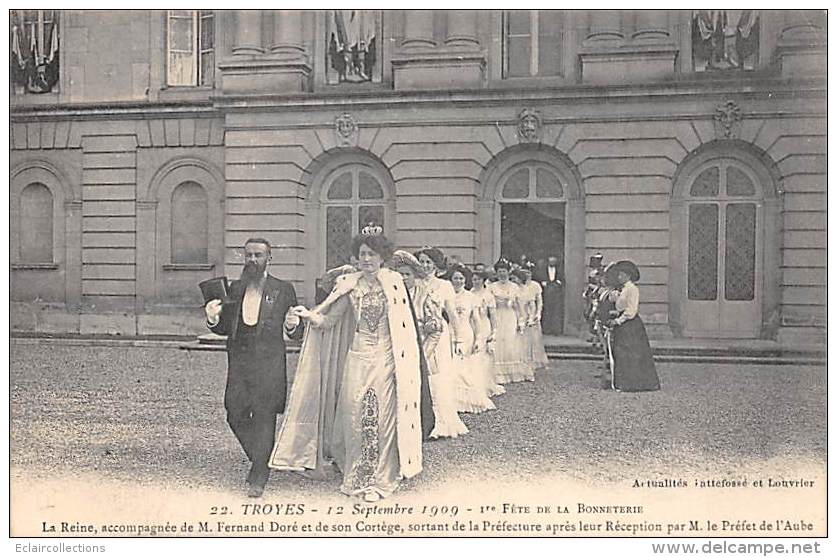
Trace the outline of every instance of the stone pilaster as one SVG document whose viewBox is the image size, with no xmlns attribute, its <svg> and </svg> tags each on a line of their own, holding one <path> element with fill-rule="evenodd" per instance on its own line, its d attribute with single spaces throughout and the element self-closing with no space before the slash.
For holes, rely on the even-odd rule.
<svg viewBox="0 0 837 557">
<path fill-rule="evenodd" d="M 262 40 L 262 12 L 259 10 L 237 10 L 234 12 L 235 24 L 235 40 L 232 49 L 233 54 L 237 56 L 250 56 L 262 54 L 264 51 Z"/>
<path fill-rule="evenodd" d="M 444 45 L 437 45 L 434 38 L 433 19 L 433 12 L 426 10 L 409 10 L 405 12 L 404 39 L 400 49 L 392 59 L 394 89 L 456 89 L 480 87 L 484 84 L 486 60 L 477 36 L 477 13 L 465 10 L 455 10 L 447 13 L 447 33 Z"/>
<path fill-rule="evenodd" d="M 826 75 L 827 34 L 825 24 L 825 16 L 823 12 L 811 10 L 788 10 L 784 13 L 784 20 L 776 51 L 776 57 L 780 60 L 783 77 L 809 77 Z"/>
<path fill-rule="evenodd" d="M 678 50 L 670 30 L 668 13 L 663 10 L 641 10 L 633 16 L 627 13 L 608 10 L 599 10 L 588 13 L 589 25 L 580 55 L 583 83 L 638 83 L 664 79 L 674 74 Z"/>
<path fill-rule="evenodd" d="M 236 11 L 237 20 L 236 43 L 232 50 L 235 55 L 219 64 L 222 76 L 222 88 L 225 93 L 239 94 L 258 93 L 293 94 L 308 91 L 310 87 L 311 64 L 303 42 L 302 12 L 293 10 L 278 10 L 274 15 L 273 43 L 267 54 L 261 45 L 262 11 Z"/>
<path fill-rule="evenodd" d="M 156 288 L 157 281 L 155 276 L 157 263 L 156 251 L 158 247 L 156 246 L 157 230 L 156 224 L 158 203 L 154 201 L 136 201 L 137 232 L 136 249 L 136 314 L 142 313 L 147 302 L 153 300 L 157 297 Z"/>
<path fill-rule="evenodd" d="M 468 10 L 451 10 L 447 12 L 447 36 L 445 42 L 447 46 L 458 48 L 468 48 L 473 49 L 479 47 L 479 41 L 477 37 L 477 12 Z"/>
<path fill-rule="evenodd" d="M 299 57 L 303 56 L 305 51 L 302 42 L 302 15 L 300 11 L 294 10 L 279 10 L 274 13 L 274 35 L 272 44 L 270 50 L 272 54 L 282 55 L 290 57 Z"/>
<path fill-rule="evenodd" d="M 669 26 L 668 13 L 663 10 L 640 10 L 636 15 L 635 31 L 632 36 L 632 40 L 640 42 L 655 42 L 670 41 L 672 37 Z"/>
<path fill-rule="evenodd" d="M 429 10 L 405 10 L 404 33 L 404 38 L 401 45 L 403 49 L 428 48 L 432 48 L 436 46 L 433 30 L 433 11 Z"/>
</svg>

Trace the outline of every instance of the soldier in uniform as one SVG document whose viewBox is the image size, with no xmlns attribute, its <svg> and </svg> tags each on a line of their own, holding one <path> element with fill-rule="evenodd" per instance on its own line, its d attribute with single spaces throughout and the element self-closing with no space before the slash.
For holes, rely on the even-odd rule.
<svg viewBox="0 0 837 557">
<path fill-rule="evenodd" d="M 603 271 L 603 255 L 599 252 L 590 257 L 588 264 L 587 283 L 583 294 L 583 298 L 585 302 L 585 316 L 588 323 L 588 328 L 590 335 L 587 341 L 593 344 L 601 344 L 601 340 L 596 323 L 596 313 L 600 291 L 602 287 Z"/>
</svg>

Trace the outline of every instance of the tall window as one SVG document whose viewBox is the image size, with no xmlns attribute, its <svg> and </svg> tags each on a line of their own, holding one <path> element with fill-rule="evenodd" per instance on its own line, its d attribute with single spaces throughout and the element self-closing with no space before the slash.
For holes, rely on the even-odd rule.
<svg viewBox="0 0 837 557">
<path fill-rule="evenodd" d="M 169 86 L 212 86 L 214 79 L 215 53 L 214 12 L 205 10 L 168 10 L 167 15 L 167 81 Z"/>
<path fill-rule="evenodd" d="M 41 183 L 32 183 L 23 189 L 20 199 L 20 263 L 53 263 L 53 196 L 48 187 Z"/>
<path fill-rule="evenodd" d="M 13 92 L 18 94 L 25 93 L 47 93 L 55 88 L 59 80 L 59 41 L 58 12 L 54 10 L 10 10 L 10 77 Z"/>
<path fill-rule="evenodd" d="M 326 241 L 325 258 L 325 268 L 329 269 L 348 262 L 351 238 L 370 222 L 385 228 L 385 201 L 384 190 L 379 180 L 370 168 L 361 164 L 353 164 L 338 169 L 327 179 L 322 200 L 325 214 L 325 237 Z"/>
<path fill-rule="evenodd" d="M 512 10 L 504 12 L 504 78 L 515 77 L 558 76 L 563 73 L 563 13 L 555 10 Z"/>
<path fill-rule="evenodd" d="M 188 181 L 182 183 L 176 187 L 172 194 L 171 215 L 171 255 L 172 263 L 179 264 L 200 264 L 208 262 L 208 209 L 207 196 L 203 187 L 195 182 Z"/>
<path fill-rule="evenodd" d="M 757 189 L 751 174 L 731 160 L 720 160 L 703 169 L 693 181 L 689 191 L 688 220 L 688 299 L 705 301 L 721 299 L 733 301 L 753 300 L 755 295 L 756 277 Z"/>
</svg>

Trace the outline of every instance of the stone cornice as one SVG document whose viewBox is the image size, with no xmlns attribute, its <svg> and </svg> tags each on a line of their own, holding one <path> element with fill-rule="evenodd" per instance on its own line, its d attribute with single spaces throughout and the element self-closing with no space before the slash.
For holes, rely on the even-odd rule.
<svg viewBox="0 0 837 557">
<path fill-rule="evenodd" d="M 725 99 L 732 96 L 738 99 L 775 99 L 826 98 L 827 84 L 825 79 L 792 80 L 775 78 L 729 79 L 707 79 L 676 80 L 646 84 L 614 85 L 580 85 L 534 88 L 495 88 L 458 90 L 396 91 L 375 88 L 367 91 L 342 91 L 338 88 L 330 91 L 287 95 L 267 94 L 214 94 L 209 101 L 168 102 L 163 104 L 146 102 L 100 103 L 11 106 L 10 112 L 11 123 L 44 120 L 130 120 L 156 118 L 205 118 L 220 117 L 225 111 L 247 112 L 272 108 L 296 110 L 333 111 L 347 109 L 380 109 L 446 106 L 492 106 L 552 104 L 599 104 L 613 102 L 658 102 L 692 100 Z"/>
<path fill-rule="evenodd" d="M 48 105 L 41 104 L 33 105 L 11 105 L 10 110 L 10 122 L 32 121 L 40 119 L 59 120 L 130 120 L 160 118 L 211 118 L 221 116 L 210 101 L 190 101 L 157 103 L 144 101 L 142 102 L 80 103 L 68 103 Z"/>
<path fill-rule="evenodd" d="M 395 108 L 401 106 L 454 105 L 504 106 L 510 104 L 527 104 L 535 102 L 564 103 L 593 103 L 639 101 L 657 102 L 669 100 L 705 99 L 714 97 L 759 98 L 779 98 L 825 97 L 827 89 L 825 79 L 793 80 L 771 78 L 754 80 L 715 79 L 681 81 L 647 84 L 613 85 L 579 85 L 544 88 L 519 88 L 451 90 L 415 90 L 407 91 L 371 90 L 345 96 L 338 91 L 326 93 L 310 93 L 302 95 L 217 95 L 212 98 L 218 107 L 225 110 L 244 110 L 274 106 L 286 109 L 322 110 L 334 110 L 338 107 Z"/>
</svg>

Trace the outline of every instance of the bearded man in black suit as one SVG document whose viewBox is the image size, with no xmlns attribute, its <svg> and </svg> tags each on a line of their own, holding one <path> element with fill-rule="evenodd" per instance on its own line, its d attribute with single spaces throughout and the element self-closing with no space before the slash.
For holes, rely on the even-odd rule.
<svg viewBox="0 0 837 557">
<path fill-rule="evenodd" d="M 240 280 L 231 283 L 228 300 L 210 300 L 205 307 L 208 327 L 217 334 L 227 335 L 228 372 L 224 400 L 228 423 L 251 463 L 246 482 L 249 497 L 261 497 L 269 476 L 268 460 L 274 443 L 277 414 L 284 413 L 287 387 L 285 338 L 299 338 L 304 330 L 299 325 L 299 318 L 287 311 L 298 303 L 293 285 L 267 274 L 267 265 L 271 258 L 271 247 L 267 239 L 251 238 L 245 244 L 245 263 Z"/>
</svg>

